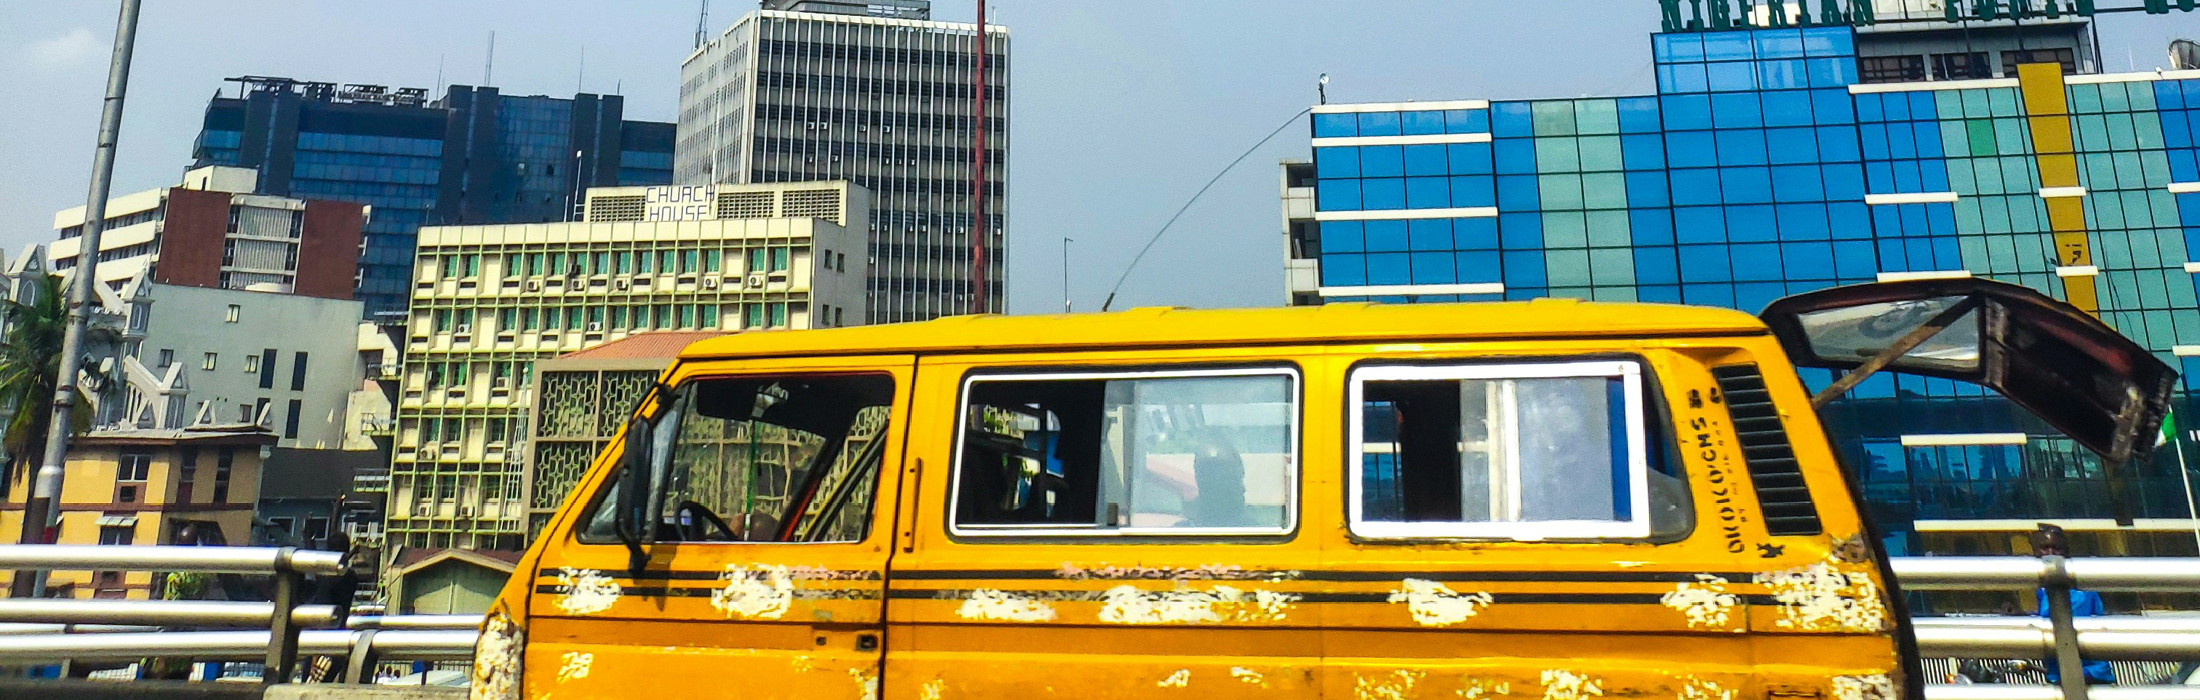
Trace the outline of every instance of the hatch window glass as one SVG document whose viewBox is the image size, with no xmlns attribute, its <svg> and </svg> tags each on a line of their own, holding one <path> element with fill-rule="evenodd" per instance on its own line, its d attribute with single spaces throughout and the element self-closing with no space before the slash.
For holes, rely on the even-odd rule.
<svg viewBox="0 0 2200 700">
<path fill-rule="evenodd" d="M 1466 364 L 1443 366 L 1374 366 L 1357 369 L 1350 376 L 1350 444 L 1358 465 L 1350 474 L 1352 530 L 1358 536 L 1381 538 L 1479 538 L 1511 540 L 1645 538 L 1657 531 L 1685 530 L 1689 511 L 1684 480 L 1649 466 L 1670 462 L 1648 451 L 1641 366 L 1629 360 L 1524 364 Z"/>
<path fill-rule="evenodd" d="M 1094 373 L 974 377 L 966 383 L 958 436 L 959 456 L 952 511 L 954 532 L 965 535 L 1281 534 L 1289 531 L 1295 517 L 1297 454 L 1298 376 L 1283 368 L 1215 371 Z"/>
</svg>

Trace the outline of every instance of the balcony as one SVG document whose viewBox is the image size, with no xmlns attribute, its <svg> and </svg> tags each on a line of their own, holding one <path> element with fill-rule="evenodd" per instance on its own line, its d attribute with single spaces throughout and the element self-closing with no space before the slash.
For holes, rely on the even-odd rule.
<svg viewBox="0 0 2200 700">
<path fill-rule="evenodd" d="M 393 437 L 397 431 L 397 421 L 390 417 L 382 415 L 370 415 L 362 417 L 360 424 L 362 434 L 371 437 Z"/>
</svg>

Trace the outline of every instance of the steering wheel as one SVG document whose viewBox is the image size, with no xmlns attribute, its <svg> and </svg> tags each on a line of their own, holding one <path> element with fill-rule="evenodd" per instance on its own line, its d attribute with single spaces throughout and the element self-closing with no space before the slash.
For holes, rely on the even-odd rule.
<svg viewBox="0 0 2200 700">
<path fill-rule="evenodd" d="M 723 519 L 708 508 L 692 500 L 684 500 L 677 507 L 674 523 L 676 534 L 684 541 L 736 541 L 740 539 Z M 702 522 L 714 527 L 724 536 L 715 538 L 702 526 Z"/>
</svg>

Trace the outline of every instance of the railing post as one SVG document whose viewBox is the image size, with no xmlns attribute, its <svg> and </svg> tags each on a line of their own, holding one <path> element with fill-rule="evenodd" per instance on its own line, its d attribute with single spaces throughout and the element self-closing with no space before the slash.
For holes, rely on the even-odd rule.
<svg viewBox="0 0 2200 700">
<path fill-rule="evenodd" d="M 303 576 L 296 571 L 292 561 L 295 548 L 285 547 L 278 552 L 273 578 L 272 613 L 270 617 L 270 637 L 263 676 L 263 684 L 288 683 L 295 667 L 299 630 L 293 615 L 303 584 Z"/>
<path fill-rule="evenodd" d="M 2088 700 L 2088 687 L 2078 647 L 2071 596 L 2073 582 L 2066 565 L 2068 560 L 2061 556 L 2042 556 L 2045 595 L 2052 628 L 2055 656 L 2052 662 L 2058 670 L 2060 687 L 2065 700 Z"/>
</svg>

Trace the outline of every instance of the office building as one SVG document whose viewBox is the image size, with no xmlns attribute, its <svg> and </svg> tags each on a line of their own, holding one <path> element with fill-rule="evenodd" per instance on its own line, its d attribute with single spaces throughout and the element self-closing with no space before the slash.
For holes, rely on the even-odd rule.
<svg viewBox="0 0 2200 700">
<path fill-rule="evenodd" d="M 405 341 L 386 534 L 393 548 L 520 550 L 530 505 L 523 491 L 534 363 L 645 332 L 793 329 L 861 324 L 864 314 L 860 261 L 869 209 L 869 194 L 845 181 L 689 188 L 604 188 L 588 193 L 588 222 L 423 228 Z"/>
<path fill-rule="evenodd" d="M 670 331 L 643 333 L 580 351 L 537 362 L 530 449 L 527 455 L 525 492 L 528 500 L 528 533 L 530 540 L 556 511 L 584 473 L 637 408 L 648 389 L 688 344 L 727 334 L 724 330 L 704 331 Z"/>
<path fill-rule="evenodd" d="M 357 297 L 371 314 L 403 314 L 416 232 L 421 226 L 565 221 L 571 219 L 579 193 L 587 187 L 660 184 L 670 182 L 672 125 L 624 120 L 623 97 L 582 93 L 569 98 L 503 95 L 496 87 L 451 86 L 442 98 L 430 102 L 426 89 L 300 81 L 284 78 L 248 76 L 234 79 L 236 94 L 219 93 L 208 105 L 193 154 L 199 164 L 258 168 L 258 193 L 359 202 L 375 207 L 358 267 Z"/>
<path fill-rule="evenodd" d="M 1867 83 L 1860 68 L 1872 31 L 1822 22 L 1818 26 L 1667 32 L 1650 37 L 1659 90 L 1653 95 L 1510 101 L 1463 100 L 1315 106 L 1311 122 L 1313 167 L 1286 164 L 1283 186 L 1291 304 L 1355 301 L 1420 302 L 1554 297 L 1715 305 L 1756 312 L 1775 298 L 1837 285 L 1904 279 L 1979 276 L 2030 286 L 2086 309 L 2181 369 L 2190 390 L 2200 373 L 2200 310 L 2195 303 L 2200 254 L 2200 72 L 2076 73 L 2062 60 L 1996 67 L 1997 77 Z M 2192 553 L 2191 522 L 2175 448 L 2122 470 L 2135 527 L 2117 527 L 2107 472 L 2088 452 L 1977 387 L 1941 380 L 1881 375 L 1825 411 L 1893 552 L 2007 551 L 2012 534 L 2049 519 L 2079 530 L 2117 530 L 2116 553 Z M 1808 370 L 1805 383 L 1823 388 L 1831 374 Z"/>
<path fill-rule="evenodd" d="M 154 283 L 205 288 L 266 290 L 329 299 L 351 299 L 362 232 L 372 214 L 369 207 L 350 202 L 257 194 L 255 170 L 210 165 L 189 170 L 179 185 L 109 199 L 97 270 L 100 280 L 115 288 L 142 275 Z M 59 211 L 53 220 L 58 239 L 47 250 L 53 270 L 73 270 L 81 253 L 85 206 Z"/>
<path fill-rule="evenodd" d="M 856 3 L 775 0 L 745 17 L 692 53 L 683 65 L 674 181 L 683 184 L 851 180 L 877 195 L 868 250 L 858 263 L 866 271 L 871 322 L 910 321 L 970 312 L 973 269 L 971 252 L 975 25 L 929 21 L 929 3 L 920 0 Z M 991 238 L 985 242 L 990 310 L 1003 309 L 1010 98 L 1007 29 L 988 26 L 986 218 Z"/>
</svg>

